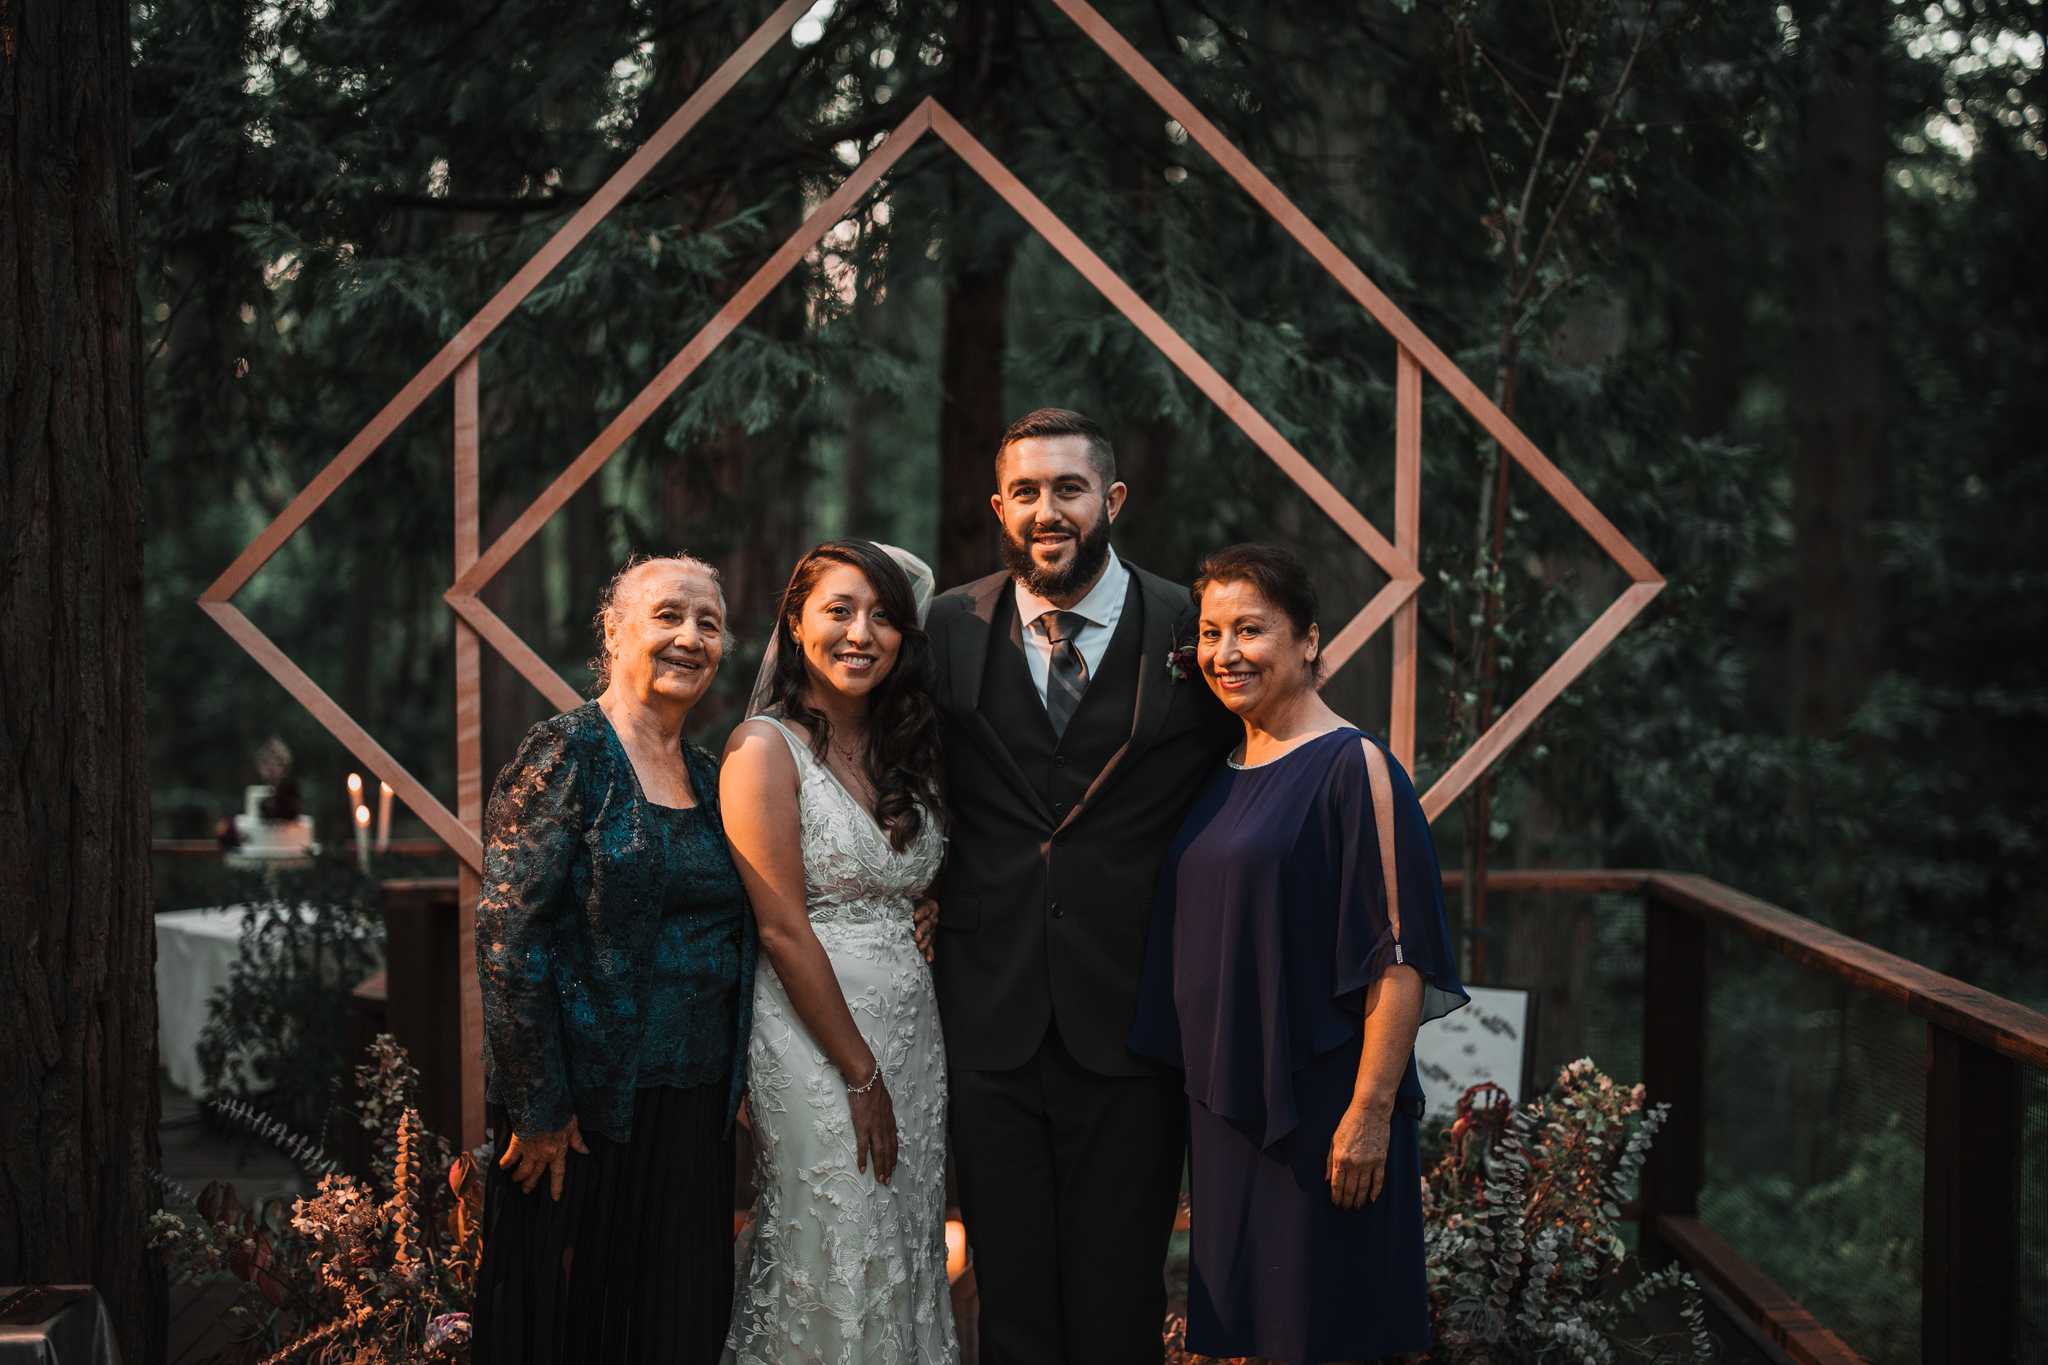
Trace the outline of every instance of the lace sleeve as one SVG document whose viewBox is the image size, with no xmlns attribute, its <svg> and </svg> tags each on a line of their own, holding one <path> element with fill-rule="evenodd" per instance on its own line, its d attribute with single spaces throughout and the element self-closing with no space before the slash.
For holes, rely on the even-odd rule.
<svg viewBox="0 0 2048 1365">
<path fill-rule="evenodd" d="M 476 919 L 478 973 L 493 1090 L 508 1111 L 516 1134 L 557 1131 L 572 1117 L 558 989 L 558 938 L 566 921 L 564 901 L 571 867 L 583 839 L 580 762 L 568 736 L 550 722 L 530 730 L 514 760 L 500 773 L 487 808 L 481 893 Z"/>
</svg>

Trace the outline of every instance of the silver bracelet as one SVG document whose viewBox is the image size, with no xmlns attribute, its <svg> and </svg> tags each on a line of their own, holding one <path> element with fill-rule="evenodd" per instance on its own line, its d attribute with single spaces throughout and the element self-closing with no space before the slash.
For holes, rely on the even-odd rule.
<svg viewBox="0 0 2048 1365">
<path fill-rule="evenodd" d="M 878 1057 L 875 1062 L 873 1071 L 868 1079 L 862 1084 L 857 1087 L 848 1082 L 846 1088 L 849 1095 L 864 1095 L 870 1092 L 881 1078 L 882 1074 L 882 1066 Z"/>
</svg>

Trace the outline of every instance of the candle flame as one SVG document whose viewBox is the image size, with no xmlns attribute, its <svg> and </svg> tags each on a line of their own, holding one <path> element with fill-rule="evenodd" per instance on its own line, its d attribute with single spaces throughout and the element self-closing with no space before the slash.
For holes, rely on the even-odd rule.
<svg viewBox="0 0 2048 1365">
<path fill-rule="evenodd" d="M 347 787 L 352 797 L 359 797 L 363 788 L 363 780 L 359 774 L 352 772 L 347 775 Z"/>
<path fill-rule="evenodd" d="M 948 1219 L 945 1225 L 945 1237 L 947 1248 L 947 1267 L 949 1284 L 956 1283 L 966 1271 L 968 1262 L 968 1246 L 964 1224 L 959 1219 Z"/>
<path fill-rule="evenodd" d="M 355 809 L 354 819 L 358 826 L 367 828 L 371 819 L 371 814 L 368 806 L 358 804 Z"/>
<path fill-rule="evenodd" d="M 393 795 L 393 789 L 389 783 L 380 780 L 379 785 L 381 795 L 387 797 Z"/>
</svg>

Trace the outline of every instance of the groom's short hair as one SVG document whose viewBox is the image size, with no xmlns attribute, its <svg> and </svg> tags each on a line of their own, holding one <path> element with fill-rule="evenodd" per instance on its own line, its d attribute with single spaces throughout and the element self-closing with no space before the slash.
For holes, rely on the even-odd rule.
<svg viewBox="0 0 2048 1365">
<path fill-rule="evenodd" d="M 1027 413 L 1013 421 L 1004 431 L 996 453 L 996 465 L 1000 484 L 1000 464 L 1003 454 L 1012 443 L 1026 438 L 1069 436 L 1080 436 L 1086 440 L 1090 463 L 1099 477 L 1105 494 L 1117 478 L 1114 452 L 1106 433 L 1093 419 L 1077 411 L 1054 407 L 1043 407 Z"/>
</svg>

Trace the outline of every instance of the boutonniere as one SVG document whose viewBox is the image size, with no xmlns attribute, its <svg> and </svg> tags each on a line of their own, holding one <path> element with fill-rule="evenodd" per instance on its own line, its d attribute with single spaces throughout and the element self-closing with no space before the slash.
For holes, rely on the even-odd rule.
<svg viewBox="0 0 2048 1365">
<path fill-rule="evenodd" d="M 1178 645 L 1169 651 L 1166 662 L 1167 670 L 1170 678 L 1174 683 L 1184 682 L 1196 674 L 1196 646 L 1191 642 Z"/>
</svg>

